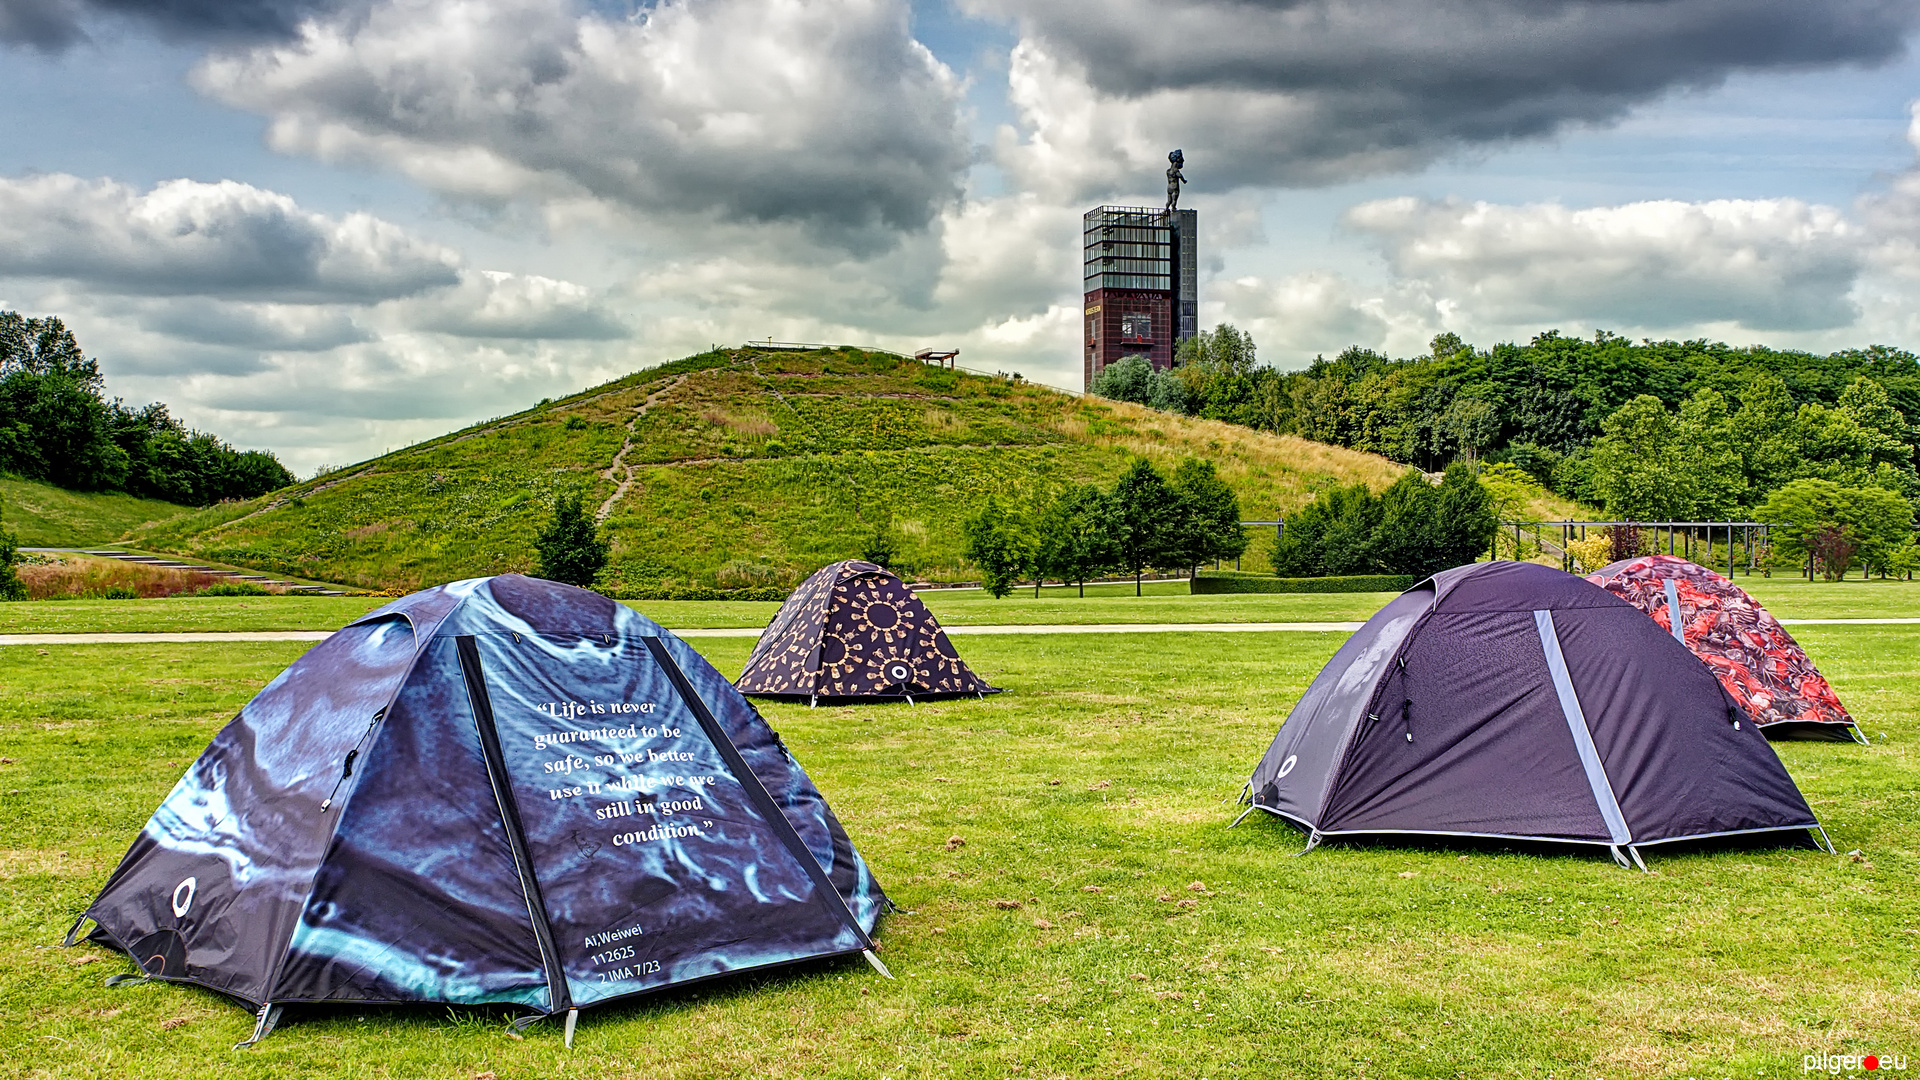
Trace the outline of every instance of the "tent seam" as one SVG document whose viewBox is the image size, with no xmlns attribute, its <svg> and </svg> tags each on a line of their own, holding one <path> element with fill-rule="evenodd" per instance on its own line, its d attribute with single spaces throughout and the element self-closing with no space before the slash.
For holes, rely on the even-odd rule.
<svg viewBox="0 0 1920 1080">
<path fill-rule="evenodd" d="M 1550 609 L 1539 609 L 1532 613 L 1552 682 L 1593 797 L 1615 845 L 1631 846 L 1634 841 L 1586 720 L 1564 659 Z"/>
</svg>

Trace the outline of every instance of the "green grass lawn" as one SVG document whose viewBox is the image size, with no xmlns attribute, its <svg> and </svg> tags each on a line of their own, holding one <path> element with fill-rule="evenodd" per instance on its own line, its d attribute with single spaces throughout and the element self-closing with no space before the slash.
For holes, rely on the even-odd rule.
<svg viewBox="0 0 1920 1080">
<path fill-rule="evenodd" d="M 1187 595 L 1185 582 L 1147 583 L 1144 597 L 1134 597 L 1132 584 L 1091 585 L 1082 599 L 1074 589 L 1046 588 L 1036 600 L 1030 587 L 998 601 L 978 590 L 930 591 L 924 595 L 933 612 L 948 625 L 1362 621 L 1393 597 L 1391 593 Z M 333 630 L 388 601 L 374 597 L 290 597 L 252 598 L 183 597 L 160 600 L 111 601 L 99 600 L 0 604 L 0 633 L 29 633 L 256 630 Z M 1808 583 L 1789 578 L 1753 578 L 1739 581 L 1780 618 L 1920 617 L 1920 582 L 1872 582 Z M 634 601 L 631 606 L 671 628 L 762 627 L 772 618 L 778 603 L 683 601 Z"/>
<path fill-rule="evenodd" d="M 129 963 L 96 947 L 52 948 L 172 783 L 221 723 L 306 646 L 295 643 L 0 648 L 0 887 L 0 1076 L 311 1077 L 1042 1077 L 1798 1077 L 1804 1053 L 1916 1052 L 1919 1047 L 1920 845 L 1913 834 L 1920 749 L 1920 626 L 1808 627 L 1800 636 L 1873 735 L 1873 745 L 1780 744 L 1781 755 L 1849 858 L 1781 849 L 1651 854 L 1652 875 L 1618 870 L 1606 856 L 1400 845 L 1328 845 L 1298 860 L 1299 836 L 1272 819 L 1228 829 L 1231 797 L 1341 635 L 1320 633 L 972 638 L 962 644 L 969 661 L 1009 693 L 983 702 L 764 711 L 823 790 L 903 913 L 884 920 L 878 937 L 898 980 L 885 982 L 857 960 L 803 966 L 588 1011 L 569 1054 L 554 1023 L 509 1038 L 501 1015 L 438 1008 L 292 1013 L 258 1050 L 230 1052 L 252 1025 L 246 1010 L 197 989 L 152 985 L 107 991 L 100 984 Z M 739 670 L 750 640 L 696 641 L 724 672 Z"/>
<path fill-rule="evenodd" d="M 96 545 L 117 539 L 132 530 L 192 512 L 190 507 L 118 493 L 90 493 L 76 492 L 36 482 L 0 477 L 0 526 L 15 533 L 21 545 L 64 547 Z"/>
</svg>

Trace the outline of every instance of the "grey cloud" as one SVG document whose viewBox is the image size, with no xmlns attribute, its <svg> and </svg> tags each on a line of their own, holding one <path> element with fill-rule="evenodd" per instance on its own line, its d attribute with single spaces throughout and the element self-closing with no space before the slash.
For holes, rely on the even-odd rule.
<svg viewBox="0 0 1920 1080">
<path fill-rule="evenodd" d="M 303 210 L 286 196 L 231 181 L 209 184 L 180 180 L 165 182 L 144 193 L 117 183 L 56 174 L 0 180 L 0 276 L 80 281 L 98 292 L 156 296 L 200 295 L 297 303 L 372 302 L 458 283 L 457 256 L 450 250 L 415 239 L 396 226 L 359 212 L 336 219 Z"/>
<path fill-rule="evenodd" d="M 232 303 L 194 297 L 144 303 L 137 319 L 144 330 L 182 340 L 249 350 L 315 352 L 374 339 L 370 332 L 357 324 L 348 312 L 337 307 Z"/>
<path fill-rule="evenodd" d="M 1115 0 L 1095 6 L 1073 0 L 975 0 L 975 8 L 1018 20 L 1026 39 L 1028 136 L 1027 172 L 1074 172 L 1072 161 L 1046 162 L 1047 150 L 1103 158 L 1104 169 L 1078 165 L 1077 191 L 1141 181 L 1175 144 L 1189 151 L 1192 181 L 1202 189 L 1330 183 L 1373 172 L 1416 167 L 1455 147 L 1549 134 L 1575 123 L 1605 123 L 1674 88 L 1712 86 L 1733 72 L 1882 62 L 1900 55 L 1920 15 L 1916 0 L 1434 0 Z M 1107 136 L 1045 130 L 1072 115 L 1075 126 L 1101 125 Z"/>
<path fill-rule="evenodd" d="M 296 42 L 213 57 L 196 73 L 199 87 L 225 102 L 271 117 L 271 143 L 281 150 L 395 168 L 442 193 L 489 200 L 595 199 L 639 213 L 743 223 L 800 223 L 816 238 L 851 250 L 882 251 L 902 232 L 924 229 L 955 198 L 968 160 L 956 79 L 909 33 L 906 7 L 897 0 L 661 2 L 628 21 L 612 19 L 561 0 L 497 0 L 487 5 L 392 0 L 361 16 L 307 25 Z"/>
<path fill-rule="evenodd" d="M 0 42 L 25 45 L 45 51 L 58 51 L 87 39 L 86 24 L 104 19 L 122 19 L 142 24 L 169 38 L 231 42 L 290 37 L 305 18 L 355 5 L 341 0 L 0 0 Z"/>
<path fill-rule="evenodd" d="M 85 40 L 86 36 L 81 26 L 82 5 L 76 0 L 0 0 L 0 43 L 27 46 L 45 52 L 57 52 Z"/>
</svg>

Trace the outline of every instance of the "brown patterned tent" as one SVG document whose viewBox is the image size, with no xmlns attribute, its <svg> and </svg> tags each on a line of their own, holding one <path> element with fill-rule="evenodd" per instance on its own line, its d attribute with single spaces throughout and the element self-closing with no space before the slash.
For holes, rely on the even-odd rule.
<svg viewBox="0 0 1920 1080">
<path fill-rule="evenodd" d="M 868 561 L 848 560 L 822 567 L 796 589 L 763 632 L 736 686 L 742 693 L 757 696 L 806 698 L 810 701 L 894 700 L 996 693 L 958 657 L 946 633 L 918 596 L 890 571 Z"/>
</svg>

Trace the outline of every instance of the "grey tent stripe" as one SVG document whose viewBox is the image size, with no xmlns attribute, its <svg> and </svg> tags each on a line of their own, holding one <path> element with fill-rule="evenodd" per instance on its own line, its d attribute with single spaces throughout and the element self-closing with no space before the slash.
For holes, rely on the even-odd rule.
<svg viewBox="0 0 1920 1080">
<path fill-rule="evenodd" d="M 1552 680 L 1594 798 L 1610 833 L 1612 844 L 1631 844 L 1631 836 L 1598 754 L 1570 679 L 1550 611 L 1536 609 L 1533 614 Z"/>
<path fill-rule="evenodd" d="M 1665 597 L 1669 618 L 1670 631 L 1675 640 L 1686 646 L 1676 581 L 1672 577 L 1664 580 Z"/>
</svg>

